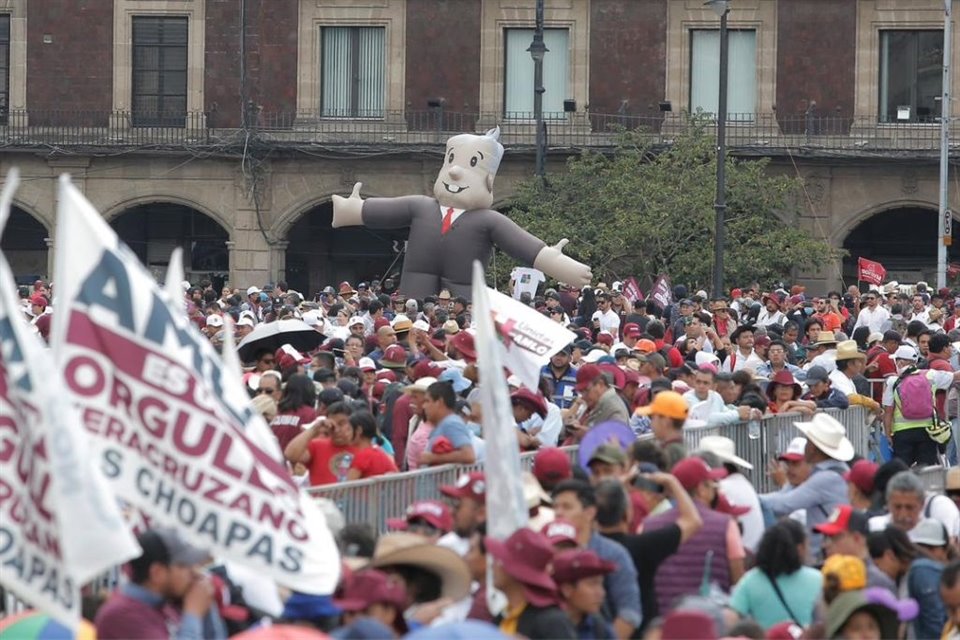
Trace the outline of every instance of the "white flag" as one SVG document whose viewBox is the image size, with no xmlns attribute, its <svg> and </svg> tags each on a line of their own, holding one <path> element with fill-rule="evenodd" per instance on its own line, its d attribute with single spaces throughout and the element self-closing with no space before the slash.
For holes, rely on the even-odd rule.
<svg viewBox="0 0 960 640">
<path fill-rule="evenodd" d="M 486 483 L 487 531 L 493 537 L 503 539 L 528 523 L 528 511 L 523 494 L 519 448 L 511 402 L 504 375 L 503 345 L 494 325 L 489 295 L 495 292 L 486 287 L 484 273 L 479 261 L 474 261 L 472 297 L 474 325 L 476 330 L 477 363 L 479 376 L 479 401 L 482 407 L 482 426 L 486 449 L 485 474 Z"/>
<path fill-rule="evenodd" d="M 526 305 L 493 289 L 485 288 L 496 325 L 497 332 L 506 345 L 503 364 L 523 382 L 524 386 L 531 390 L 536 391 L 538 387 L 541 369 L 557 351 L 577 339 L 575 334 Z"/>
<path fill-rule="evenodd" d="M 154 523 L 177 527 L 191 543 L 225 559 L 246 565 L 294 590 L 316 594 L 332 594 L 340 574 L 339 554 L 321 511 L 297 487 L 287 469 L 277 442 L 260 415 L 254 411 L 237 372 L 225 367 L 219 355 L 160 286 L 65 175 L 60 182 L 56 270 L 59 315 L 50 336 L 66 384 L 97 447 L 103 468 L 116 493 L 144 512 Z"/>
<path fill-rule="evenodd" d="M 49 350 L 27 323 L 19 304 L 13 273 L 5 257 L 0 254 L 0 583 L 28 603 L 73 629 L 79 624 L 81 607 L 80 586 L 105 570 L 140 554 L 140 549 L 122 518 L 119 506 L 89 450 L 88 440 L 73 405 L 64 394 Z M 0 199 L 0 234 L 7 217 L 18 180 L 16 170 L 10 171 Z"/>
</svg>

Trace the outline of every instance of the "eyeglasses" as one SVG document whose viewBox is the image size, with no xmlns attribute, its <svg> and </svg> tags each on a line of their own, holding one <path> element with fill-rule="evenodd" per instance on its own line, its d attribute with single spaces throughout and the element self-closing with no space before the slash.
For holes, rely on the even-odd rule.
<svg viewBox="0 0 960 640">
<path fill-rule="evenodd" d="M 267 394 L 269 395 L 274 393 L 279 389 L 273 388 L 257 388 L 256 391 L 255 395 Z"/>
</svg>

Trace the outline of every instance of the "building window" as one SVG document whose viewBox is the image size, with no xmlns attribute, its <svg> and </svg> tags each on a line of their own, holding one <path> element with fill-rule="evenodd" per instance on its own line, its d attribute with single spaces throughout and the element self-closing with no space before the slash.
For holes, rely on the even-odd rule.
<svg viewBox="0 0 960 640">
<path fill-rule="evenodd" d="M 727 112 L 729 121 L 753 121 L 756 110 L 757 84 L 757 64 L 756 57 L 757 35 L 756 30 L 732 30 L 728 32 L 728 51 Z M 695 112 L 698 108 L 713 115 L 718 111 L 720 69 L 719 65 L 720 35 L 719 30 L 697 30 L 691 32 L 690 112 Z"/>
<path fill-rule="evenodd" d="M 879 102 L 881 122 L 935 122 L 940 114 L 939 100 L 942 91 L 943 30 L 908 31 L 904 30 L 885 30 L 880 32 L 880 93 Z"/>
<path fill-rule="evenodd" d="M 381 27 L 322 27 L 321 104 L 322 117 L 361 118 L 382 118 L 384 114 L 385 70 L 385 29 Z"/>
<path fill-rule="evenodd" d="M 134 16 L 133 21 L 132 104 L 133 125 L 138 126 L 184 126 L 187 108 L 188 17 Z"/>
<path fill-rule="evenodd" d="M 10 74 L 11 32 L 11 18 L 10 14 L 0 14 L 0 124 L 7 125 L 9 109 Z"/>
<path fill-rule="evenodd" d="M 505 64 L 504 117 L 508 119 L 532 119 L 534 110 L 534 63 L 528 49 L 533 41 L 534 29 L 512 29 L 505 29 Z M 544 29 L 544 43 L 547 49 L 543 62 L 543 117 L 547 119 L 559 119 L 564 117 L 563 101 L 568 98 L 569 66 L 569 29 Z"/>
</svg>

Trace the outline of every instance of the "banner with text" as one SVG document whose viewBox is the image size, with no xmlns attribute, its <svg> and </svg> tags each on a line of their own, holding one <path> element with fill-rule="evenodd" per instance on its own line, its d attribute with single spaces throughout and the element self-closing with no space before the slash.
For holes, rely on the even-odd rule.
<svg viewBox="0 0 960 640">
<path fill-rule="evenodd" d="M 88 438 L 69 399 L 62 393 L 50 352 L 22 313 L 13 274 L 4 254 L 0 254 L 0 568 L 0 584 L 34 607 L 46 613 L 71 628 L 76 628 L 81 616 L 80 586 L 108 569 L 141 553 L 121 514 L 119 506 L 88 447 Z M 0 235 L 9 215 L 12 197 L 18 181 L 15 169 L 9 173 L 0 200 Z"/>
<path fill-rule="evenodd" d="M 886 271 L 882 264 L 860 257 L 858 260 L 858 279 L 873 285 L 881 285 L 884 281 L 886 277 Z"/>
<path fill-rule="evenodd" d="M 651 292 L 651 297 L 665 310 L 672 302 L 672 291 L 670 281 L 667 276 L 661 275 L 657 279 Z"/>
<path fill-rule="evenodd" d="M 643 298 L 643 294 L 638 282 L 635 277 L 629 277 L 624 283 L 623 290 L 623 294 L 632 304 L 642 300 Z"/>
<path fill-rule="evenodd" d="M 292 589 L 313 594 L 332 594 L 338 580 L 340 564 L 336 546 L 320 509 L 301 493 L 288 471 L 277 442 L 260 415 L 252 409 L 238 370 L 228 367 L 167 294 L 65 175 L 60 180 L 55 278 L 59 313 L 51 338 L 66 388 L 81 411 L 82 423 L 99 449 L 100 462 L 115 492 L 159 524 L 177 527 L 188 541 L 217 555 L 257 570 Z"/>
<path fill-rule="evenodd" d="M 553 355 L 576 339 L 576 335 L 560 324 L 550 319 L 528 306 L 493 289 L 488 289 L 488 300 L 494 320 L 506 347 L 503 364 L 514 374 L 518 376 L 527 388 L 535 391 L 538 387 L 542 367 L 547 364 Z"/>
</svg>

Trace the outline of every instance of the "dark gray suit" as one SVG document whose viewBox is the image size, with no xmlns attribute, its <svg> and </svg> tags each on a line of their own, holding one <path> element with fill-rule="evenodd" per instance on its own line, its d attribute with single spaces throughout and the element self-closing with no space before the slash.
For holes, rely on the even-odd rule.
<svg viewBox="0 0 960 640">
<path fill-rule="evenodd" d="M 486 270 L 494 245 L 526 266 L 531 266 L 545 243 L 520 227 L 501 213 L 487 209 L 464 211 L 454 222 L 446 234 L 441 234 L 442 217 L 439 204 L 436 199 L 425 196 L 405 196 L 394 198 L 371 198 L 364 201 L 362 212 L 363 225 L 373 229 L 410 228 L 407 251 L 401 276 L 400 291 L 410 297 L 421 299 L 429 295 L 435 295 L 445 288 L 453 294 L 471 298 L 472 260 L 479 260 Z"/>
</svg>

